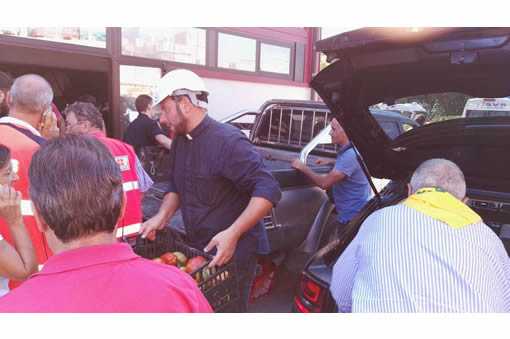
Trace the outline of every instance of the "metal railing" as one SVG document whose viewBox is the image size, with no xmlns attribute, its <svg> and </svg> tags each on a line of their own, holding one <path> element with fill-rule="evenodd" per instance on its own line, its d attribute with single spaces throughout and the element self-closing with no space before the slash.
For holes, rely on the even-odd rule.
<svg viewBox="0 0 510 339">
<path fill-rule="evenodd" d="M 241 124 L 246 129 L 248 124 L 244 122 L 236 122 L 241 118 L 252 115 L 263 115 L 262 119 L 254 121 L 251 131 L 252 133 L 257 130 L 257 140 L 254 142 L 259 142 L 276 145 L 289 146 L 301 150 L 302 147 L 310 143 L 311 140 L 315 140 L 315 134 L 323 136 L 321 140 L 328 134 L 329 130 L 323 133 L 324 129 L 328 127 L 329 120 L 332 116 L 327 106 L 320 102 L 313 102 L 285 100 L 270 100 L 263 105 L 259 110 L 243 110 L 221 120 L 222 122 L 232 124 L 241 128 Z M 336 153 L 337 146 L 332 144 L 317 142 L 313 148 L 306 152 L 307 156 L 314 148 L 330 153 Z M 254 134 L 249 138 L 253 141 Z M 316 133 L 320 130 L 319 134 Z"/>
<path fill-rule="evenodd" d="M 306 145 L 313 139 L 315 134 L 319 135 L 324 135 L 323 131 L 328 127 L 331 114 L 329 110 L 325 109 L 315 109 L 278 105 L 271 105 L 266 108 L 263 114 L 268 115 L 268 121 L 263 122 L 263 126 L 258 126 L 265 131 L 267 125 L 267 135 L 260 135 L 260 140 L 268 143 L 284 145 L 290 145 L 300 147 Z M 336 145 L 325 143 L 321 143 L 319 149 L 336 152 Z M 329 128 L 325 135 L 329 134 Z M 318 129 L 322 132 L 317 133 Z"/>
<path fill-rule="evenodd" d="M 331 124 L 327 124 L 329 125 L 325 128 L 314 138 L 301 150 L 299 158 L 302 162 L 306 164 L 307 158 L 310 152 L 314 149 L 321 143 L 324 145 L 323 140 L 327 137 L 329 136 L 329 132 L 331 131 Z M 336 150 L 336 144 L 335 146 L 335 152 Z"/>
</svg>

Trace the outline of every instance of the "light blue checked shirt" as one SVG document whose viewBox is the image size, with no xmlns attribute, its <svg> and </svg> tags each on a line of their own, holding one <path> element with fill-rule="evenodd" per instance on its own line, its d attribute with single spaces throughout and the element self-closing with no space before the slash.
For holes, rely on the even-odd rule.
<svg viewBox="0 0 510 339">
<path fill-rule="evenodd" d="M 135 170 L 138 178 L 139 184 L 139 188 L 140 192 L 144 193 L 148 191 L 153 185 L 154 183 L 150 177 L 143 168 L 138 157 L 138 156 L 135 155 L 136 160 L 135 165 Z"/>
<path fill-rule="evenodd" d="M 396 205 L 376 211 L 366 219 L 355 238 L 349 245 L 334 266 L 330 290 L 338 306 L 340 312 L 510 312 L 510 260 L 499 237 L 482 222 L 468 225 L 456 230 L 443 222 L 423 214 L 405 205 Z"/>
</svg>

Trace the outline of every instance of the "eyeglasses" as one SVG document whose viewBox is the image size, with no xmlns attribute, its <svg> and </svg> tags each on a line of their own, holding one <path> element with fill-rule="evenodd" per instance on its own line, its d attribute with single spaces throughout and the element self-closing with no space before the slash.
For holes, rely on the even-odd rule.
<svg viewBox="0 0 510 339">
<path fill-rule="evenodd" d="M 70 129 L 70 128 L 74 127 L 74 126 L 84 122 L 85 121 L 77 121 L 76 123 L 70 124 L 67 122 L 65 122 L 65 127 L 66 129 Z"/>
<path fill-rule="evenodd" d="M 12 163 L 8 165 L 1 171 L 0 172 L 0 177 L 1 177 L 7 181 L 9 183 L 13 182 L 19 179 L 19 178 L 13 167 Z"/>
</svg>

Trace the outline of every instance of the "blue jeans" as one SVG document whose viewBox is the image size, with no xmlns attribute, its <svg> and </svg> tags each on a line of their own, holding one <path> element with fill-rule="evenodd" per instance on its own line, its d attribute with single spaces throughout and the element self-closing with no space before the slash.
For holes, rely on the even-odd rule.
<svg viewBox="0 0 510 339">
<path fill-rule="evenodd" d="M 256 268 L 258 261 L 258 255 L 254 254 L 246 259 L 242 260 L 238 260 L 236 263 L 240 294 L 240 298 L 238 312 L 246 313 L 248 308 L 248 304 L 251 287 L 256 274 Z"/>
</svg>

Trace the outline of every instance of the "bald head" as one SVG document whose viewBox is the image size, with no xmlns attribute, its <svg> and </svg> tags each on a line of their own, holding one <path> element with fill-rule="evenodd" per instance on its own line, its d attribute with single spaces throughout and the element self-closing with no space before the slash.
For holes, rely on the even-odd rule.
<svg viewBox="0 0 510 339">
<path fill-rule="evenodd" d="M 49 83 L 41 76 L 33 74 L 28 74 L 18 77 L 13 84 L 10 93 L 10 103 L 13 110 L 26 113 L 39 113 L 43 110 L 45 106 L 51 103 L 53 99 L 53 91 Z"/>
<path fill-rule="evenodd" d="M 466 185 L 464 176 L 460 168 L 456 164 L 449 160 L 436 158 L 425 161 L 416 169 L 411 178 L 410 183 L 412 187 L 412 193 L 414 193 L 420 189 L 426 187 L 443 189 L 453 195 L 457 199 L 462 200 L 465 198 L 466 190 Z"/>
</svg>

